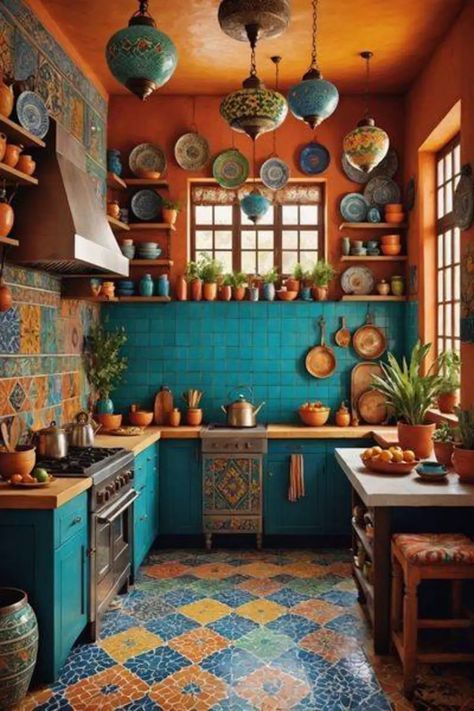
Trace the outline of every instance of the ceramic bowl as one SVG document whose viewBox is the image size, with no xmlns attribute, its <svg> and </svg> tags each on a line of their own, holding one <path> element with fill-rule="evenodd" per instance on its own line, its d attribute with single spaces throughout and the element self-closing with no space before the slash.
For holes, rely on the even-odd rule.
<svg viewBox="0 0 474 711">
<path fill-rule="evenodd" d="M 351 255 L 356 256 L 366 256 L 367 252 L 367 249 L 365 248 L 352 248 L 351 251 Z"/>
<path fill-rule="evenodd" d="M 389 203 L 385 205 L 385 213 L 393 213 L 402 212 L 403 210 L 403 204 L 399 203 Z"/>
<path fill-rule="evenodd" d="M 279 299 L 283 301 L 292 301 L 296 299 L 298 295 L 298 292 L 296 291 L 283 290 L 279 290 L 276 292 L 278 299 Z"/>
<path fill-rule="evenodd" d="M 370 240 L 366 242 L 366 246 L 367 250 L 371 250 L 378 249 L 379 244 L 378 241 L 374 240 Z"/>
<path fill-rule="evenodd" d="M 420 462 L 418 459 L 413 462 L 386 462 L 379 460 L 369 460 L 364 463 L 367 469 L 373 472 L 385 474 L 407 474 L 414 470 Z"/>
<path fill-rule="evenodd" d="M 378 249 L 374 249 L 372 250 L 368 250 L 367 253 L 368 256 L 379 256 L 380 254 L 380 250 Z"/>
<path fill-rule="evenodd" d="M 19 445 L 15 452 L 0 451 L 0 476 L 5 480 L 9 480 L 13 474 L 19 474 L 23 476 L 31 473 L 35 466 L 36 460 L 36 451 L 34 447 Z"/>
<path fill-rule="evenodd" d="M 153 412 L 141 411 L 134 411 L 129 413 L 129 420 L 131 425 L 138 426 L 143 426 L 141 427 L 147 426 L 151 424 L 153 420 L 154 414 Z"/>
<path fill-rule="evenodd" d="M 330 412 L 330 408 L 323 407 L 317 410 L 312 411 L 305 408 L 299 408 L 298 412 L 301 419 L 303 423 L 309 426 L 321 426 L 325 425 L 329 418 Z"/>
<path fill-rule="evenodd" d="M 386 244 L 382 245 L 382 253 L 386 256 L 396 256 L 400 254 L 401 250 L 401 245 L 399 244 L 397 245 Z"/>
<path fill-rule="evenodd" d="M 392 213 L 387 213 L 385 217 L 387 223 L 394 224 L 402 224 L 405 218 L 405 213 L 402 213 L 394 212 Z"/>
<path fill-rule="evenodd" d="M 117 428 L 121 426 L 122 420 L 122 414 L 95 414 L 94 418 L 98 423 L 102 425 L 102 431 L 107 430 L 112 430 Z"/>
<path fill-rule="evenodd" d="M 400 235 L 396 234 L 392 234 L 390 235 L 384 235 L 381 237 L 381 241 L 382 245 L 398 245 L 400 242 Z"/>
<path fill-rule="evenodd" d="M 159 244 L 156 242 L 142 242 L 138 244 L 138 249 L 148 249 L 146 248 L 154 249 L 159 248 Z"/>
</svg>

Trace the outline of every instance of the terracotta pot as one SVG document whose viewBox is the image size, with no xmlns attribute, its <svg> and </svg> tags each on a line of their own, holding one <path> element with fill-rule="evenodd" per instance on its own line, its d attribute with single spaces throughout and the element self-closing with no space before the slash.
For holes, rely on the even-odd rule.
<svg viewBox="0 0 474 711">
<path fill-rule="evenodd" d="M 14 212 L 12 207 L 6 202 L 4 198 L 0 195 L 0 237 L 7 237 L 11 230 L 13 226 L 14 222 Z"/>
<path fill-rule="evenodd" d="M 461 481 L 468 482 L 474 482 L 474 450 L 470 450 L 459 447 L 454 447 L 454 451 L 452 457 L 452 464 Z"/>
<path fill-rule="evenodd" d="M 175 285 L 175 296 L 178 301 L 186 301 L 188 297 L 187 296 L 187 283 L 185 277 L 182 275 L 177 278 Z"/>
<path fill-rule="evenodd" d="M 455 409 L 459 402 L 459 396 L 457 392 L 451 393 L 445 393 L 441 394 L 438 398 L 438 407 L 441 413 L 450 414 L 454 413 Z"/>
<path fill-rule="evenodd" d="M 432 455 L 433 447 L 432 436 L 436 427 L 435 423 L 430 424 L 416 425 L 410 425 L 400 422 L 397 423 L 399 443 L 403 450 L 412 450 L 415 454 L 417 458 L 422 459 L 428 458 Z"/>
<path fill-rule="evenodd" d="M 115 283 L 113 282 L 103 282 L 101 290 L 101 295 L 107 298 L 113 298 L 115 295 Z"/>
<path fill-rule="evenodd" d="M 189 408 L 186 413 L 186 418 L 187 424 L 193 426 L 197 426 L 202 423 L 203 415 L 202 409 L 198 408 Z"/>
<path fill-rule="evenodd" d="M 20 157 L 16 166 L 17 170 L 26 174 L 30 176 L 33 175 L 36 167 L 36 163 L 33 159 L 31 155 L 24 154 L 20 156 Z"/>
<path fill-rule="evenodd" d="M 319 301 L 326 301 L 328 297 L 328 287 L 326 286 L 313 286 L 312 289 L 312 295 L 314 300 Z"/>
<path fill-rule="evenodd" d="M 9 310 L 12 305 L 12 294 L 9 288 L 0 277 L 0 312 L 4 312 Z"/>
<path fill-rule="evenodd" d="M 337 426 L 342 427 L 346 427 L 350 426 L 351 420 L 351 415 L 347 407 L 346 408 L 343 403 L 335 415 L 335 422 Z"/>
<path fill-rule="evenodd" d="M 0 114 L 8 118 L 11 114 L 13 110 L 14 102 L 13 86 L 7 85 L 2 77 L 0 81 Z"/>
<path fill-rule="evenodd" d="M 9 480 L 13 474 L 19 474 L 21 475 L 30 474 L 34 468 L 36 461 L 36 451 L 34 447 L 19 445 L 15 452 L 0 451 L 0 475 L 5 480 Z"/>
<path fill-rule="evenodd" d="M 176 223 L 178 212 L 177 210 L 168 209 L 164 207 L 162 211 L 163 221 L 168 224 L 173 225 Z"/>
<path fill-rule="evenodd" d="M 217 297 L 217 283 L 206 283 L 206 281 L 203 285 L 203 296 L 204 300 L 209 301 L 215 301 Z"/>
<path fill-rule="evenodd" d="M 139 411 L 129 411 L 129 421 L 131 425 L 136 426 L 144 427 L 148 426 L 153 422 L 154 414 L 153 412 Z"/>
<path fill-rule="evenodd" d="M 120 206 L 118 202 L 116 201 L 112 201 L 107 203 L 107 214 L 112 217 L 116 219 L 120 219 Z"/>
<path fill-rule="evenodd" d="M 288 277 L 285 284 L 286 286 L 288 291 L 295 291 L 299 292 L 300 288 L 301 285 L 299 280 L 295 279 L 296 278 Z"/>
<path fill-rule="evenodd" d="M 440 464 L 447 466 L 451 466 L 452 458 L 454 447 L 453 443 L 449 442 L 438 442 L 434 441 L 434 451 L 436 459 Z"/>
<path fill-rule="evenodd" d="M 196 301 L 201 301 L 202 297 L 202 287 L 203 285 L 201 279 L 196 279 L 191 281 L 190 285 L 191 291 L 191 300 Z"/>
<path fill-rule="evenodd" d="M 181 421 L 181 413 L 179 409 L 175 408 L 170 412 L 169 417 L 169 425 L 173 427 L 177 427 L 180 425 Z"/>
<path fill-rule="evenodd" d="M 22 147 L 18 145 L 12 144 L 7 144 L 6 146 L 5 153 L 3 157 L 3 162 L 7 165 L 12 168 L 16 167 L 19 160 L 21 151 L 22 151 Z"/>
<path fill-rule="evenodd" d="M 232 289 L 232 293 L 233 299 L 237 301 L 241 301 L 245 299 L 246 291 L 246 287 L 241 286 L 243 287 L 233 287 Z"/>
<path fill-rule="evenodd" d="M 230 301 L 232 297 L 232 290 L 231 286 L 227 285 L 223 285 L 220 289 L 219 295 L 221 300 L 224 301 Z"/>
<path fill-rule="evenodd" d="M 3 162 L 3 159 L 5 154 L 7 142 L 7 138 L 5 134 L 1 133 L 0 134 L 0 162 Z"/>
<path fill-rule="evenodd" d="M 116 429 L 120 427 L 122 423 L 122 414 L 96 414 L 94 417 L 95 420 L 102 425 L 102 432 L 107 430 L 111 430 Z"/>
</svg>

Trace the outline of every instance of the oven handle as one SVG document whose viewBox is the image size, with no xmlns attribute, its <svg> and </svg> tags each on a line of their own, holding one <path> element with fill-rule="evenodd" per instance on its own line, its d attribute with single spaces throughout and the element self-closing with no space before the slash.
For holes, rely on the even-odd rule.
<svg viewBox="0 0 474 711">
<path fill-rule="evenodd" d="M 133 496 L 126 501 L 118 510 L 108 509 L 114 511 L 112 515 L 108 515 L 108 511 L 103 513 L 98 516 L 98 521 L 101 523 L 111 523 L 115 520 L 138 498 L 139 498 L 140 494 L 133 489 Z"/>
</svg>

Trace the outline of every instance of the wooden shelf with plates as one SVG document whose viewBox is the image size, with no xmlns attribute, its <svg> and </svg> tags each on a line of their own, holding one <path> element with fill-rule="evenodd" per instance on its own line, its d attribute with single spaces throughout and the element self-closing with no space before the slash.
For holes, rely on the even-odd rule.
<svg viewBox="0 0 474 711">
<path fill-rule="evenodd" d="M 121 296 L 123 297 L 118 297 L 119 302 L 130 303 L 143 303 L 148 302 L 167 303 L 171 302 L 171 297 L 161 296 L 153 296 L 149 297 L 137 296 L 129 296 L 125 297 Z"/>
<path fill-rule="evenodd" d="M 0 132 L 5 134 L 9 138 L 19 143 L 25 147 L 33 147 L 44 148 L 46 144 L 43 140 L 39 138 L 10 119 L 4 116 L 0 115 Z"/>
<path fill-rule="evenodd" d="M 130 230 L 135 231 L 151 230 L 160 231 L 175 231 L 175 226 L 171 224 L 167 223 L 160 223 L 148 222 L 134 223 L 130 222 L 129 225 Z"/>
<path fill-rule="evenodd" d="M 156 266 L 160 266 L 169 267 L 173 266 L 174 262 L 172 260 L 163 258 L 164 259 L 136 259 L 130 260 L 130 267 Z"/>
<path fill-rule="evenodd" d="M 349 229 L 360 230 L 370 230 L 391 229 L 395 231 L 408 228 L 406 223 L 398 224 L 383 222 L 376 223 L 362 222 L 344 222 L 339 225 L 339 230 Z"/>
<path fill-rule="evenodd" d="M 406 295 L 401 296 L 389 295 L 384 296 L 380 295 L 373 295 L 375 294 L 368 295 L 344 294 L 341 298 L 342 301 L 352 301 L 361 302 L 365 301 L 378 302 L 388 301 L 393 302 L 403 302 L 408 300 Z"/>
<path fill-rule="evenodd" d="M 107 186 L 110 190 L 121 191 L 126 190 L 127 186 L 124 180 L 114 172 L 108 171 L 107 176 Z"/>
<path fill-rule="evenodd" d="M 38 179 L 34 177 L 10 167 L 4 163 L 0 163 L 0 185 L 4 180 L 9 185 L 35 186 L 38 185 Z"/>
<path fill-rule="evenodd" d="M 340 259 L 341 262 L 400 262 L 407 261 L 408 257 L 406 255 L 394 256 L 387 256 L 383 255 L 375 256 L 353 256 L 349 255 L 347 256 L 341 256 Z"/>
<path fill-rule="evenodd" d="M 139 178 L 136 177 L 132 178 L 125 178 L 124 182 L 127 188 L 151 188 L 155 187 L 158 188 L 169 189 L 169 184 L 166 180 L 147 178 Z"/>
<path fill-rule="evenodd" d="M 129 231 L 131 230 L 128 224 L 121 221 L 109 215 L 106 216 L 106 217 L 109 224 L 114 232 Z"/>
<path fill-rule="evenodd" d="M 0 243 L 1 245 L 12 246 L 16 247 L 19 246 L 19 241 L 15 239 L 8 237 L 1 237 L 0 235 Z"/>
</svg>

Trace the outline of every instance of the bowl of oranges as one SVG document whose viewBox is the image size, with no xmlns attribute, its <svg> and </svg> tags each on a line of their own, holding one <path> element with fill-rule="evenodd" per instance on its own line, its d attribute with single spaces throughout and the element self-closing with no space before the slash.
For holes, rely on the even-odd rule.
<svg viewBox="0 0 474 711">
<path fill-rule="evenodd" d="M 386 449 L 376 446 L 365 450 L 361 455 L 362 462 L 370 471 L 378 473 L 399 474 L 407 474 L 414 470 L 420 461 L 416 459 L 415 453 L 411 450 L 404 450 L 398 446 L 392 446 Z"/>
</svg>

